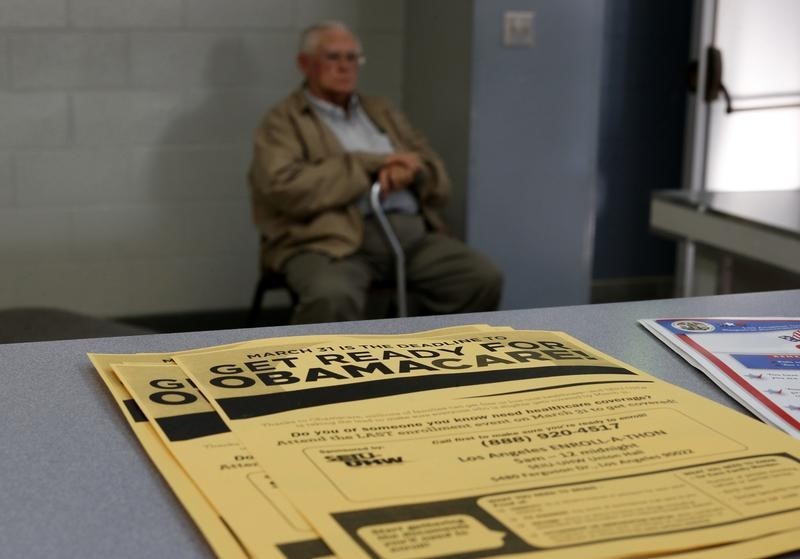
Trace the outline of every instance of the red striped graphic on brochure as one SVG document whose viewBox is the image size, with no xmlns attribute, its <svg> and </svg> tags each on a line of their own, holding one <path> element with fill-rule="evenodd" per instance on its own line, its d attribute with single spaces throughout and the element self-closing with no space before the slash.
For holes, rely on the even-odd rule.
<svg viewBox="0 0 800 559">
<path fill-rule="evenodd" d="M 712 363 L 747 392 L 775 414 L 796 429 L 800 429 L 800 423 L 794 418 L 746 381 L 732 369 L 704 347 L 697 343 L 684 333 L 677 336 L 682 339 L 685 343 L 699 352 Z"/>
</svg>

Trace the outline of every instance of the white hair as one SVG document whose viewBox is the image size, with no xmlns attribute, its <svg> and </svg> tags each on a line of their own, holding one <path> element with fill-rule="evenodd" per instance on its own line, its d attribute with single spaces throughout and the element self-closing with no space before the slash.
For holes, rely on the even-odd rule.
<svg viewBox="0 0 800 559">
<path fill-rule="evenodd" d="M 299 48 L 299 53 L 310 54 L 314 54 L 319 46 L 320 36 L 323 32 L 334 29 L 350 33 L 355 39 L 358 44 L 359 50 L 361 50 L 361 44 L 358 38 L 352 30 L 344 22 L 333 20 L 320 22 L 305 29 L 301 34 Z"/>
</svg>

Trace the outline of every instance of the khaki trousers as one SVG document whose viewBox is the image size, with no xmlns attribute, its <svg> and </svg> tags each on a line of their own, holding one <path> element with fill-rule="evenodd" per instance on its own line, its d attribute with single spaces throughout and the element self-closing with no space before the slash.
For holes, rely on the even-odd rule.
<svg viewBox="0 0 800 559">
<path fill-rule="evenodd" d="M 405 251 L 408 289 L 429 313 L 442 314 L 496 310 L 501 296 L 502 276 L 489 259 L 471 249 L 457 239 L 438 233 L 426 231 L 421 217 L 403 214 L 389 214 L 389 219 Z M 394 256 L 378 223 L 370 217 L 365 221 L 365 239 L 361 249 L 353 255 L 338 259 L 318 252 L 302 252 L 288 260 L 283 269 L 289 287 L 298 295 L 299 301 L 292 317 L 292 324 L 302 324 L 363 319 L 369 286 L 374 281 L 394 280 Z"/>
</svg>

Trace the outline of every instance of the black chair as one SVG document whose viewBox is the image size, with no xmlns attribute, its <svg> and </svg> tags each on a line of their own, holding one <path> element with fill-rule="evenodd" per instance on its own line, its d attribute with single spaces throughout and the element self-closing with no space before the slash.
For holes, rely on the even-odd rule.
<svg viewBox="0 0 800 559">
<path fill-rule="evenodd" d="M 292 309 L 298 304 L 298 298 L 296 293 L 290 289 L 283 274 L 270 269 L 266 269 L 262 267 L 262 271 L 257 283 L 248 314 L 246 320 L 246 327 L 253 327 L 257 325 L 262 310 L 264 297 L 268 291 L 275 290 L 283 290 L 289 293 Z"/>
<path fill-rule="evenodd" d="M 376 181 L 372 186 L 370 192 L 370 202 L 373 213 L 377 219 L 395 255 L 395 268 L 396 276 L 393 284 L 382 282 L 371 286 L 371 292 L 387 291 L 387 285 L 392 287 L 395 293 L 393 304 L 394 314 L 399 317 L 408 317 L 408 308 L 405 272 L 405 257 L 399 241 L 386 216 L 380 203 L 380 184 Z M 246 323 L 249 328 L 255 326 L 260 315 L 265 294 L 270 290 L 285 290 L 289 293 L 292 308 L 298 304 L 298 296 L 289 287 L 283 274 L 266 267 L 262 261 L 261 272 L 251 304 Z M 263 254 L 263 244 L 265 240 L 261 237 L 262 249 L 259 253 Z"/>
</svg>

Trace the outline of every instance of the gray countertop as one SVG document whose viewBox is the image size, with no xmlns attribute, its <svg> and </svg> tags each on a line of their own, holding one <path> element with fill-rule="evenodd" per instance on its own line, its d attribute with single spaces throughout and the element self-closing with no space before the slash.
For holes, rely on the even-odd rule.
<svg viewBox="0 0 800 559">
<path fill-rule="evenodd" d="M 0 466 L 0 557 L 128 557 L 140 559 L 151 557 L 209 557 L 213 555 L 194 525 L 147 457 L 86 357 L 86 352 L 121 353 L 180 350 L 271 336 L 330 333 L 398 333 L 480 322 L 523 329 L 563 330 L 598 349 L 661 378 L 746 413 L 710 381 L 636 323 L 638 318 L 709 316 L 800 316 L 800 290 L 585 306 L 558 307 L 479 314 L 442 316 L 293 327 L 281 327 L 0 345 Z"/>
</svg>

